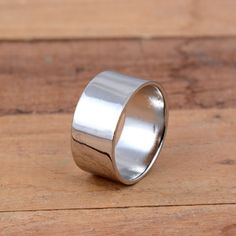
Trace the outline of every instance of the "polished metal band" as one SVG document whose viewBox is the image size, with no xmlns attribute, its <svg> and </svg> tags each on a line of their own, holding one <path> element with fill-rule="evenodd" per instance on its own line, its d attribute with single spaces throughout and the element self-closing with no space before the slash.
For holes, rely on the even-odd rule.
<svg viewBox="0 0 236 236">
<path fill-rule="evenodd" d="M 158 83 L 137 78 L 109 71 L 105 71 L 97 75 L 86 87 L 77 104 L 72 123 L 72 154 L 77 165 L 83 170 L 121 182 L 125 184 L 133 184 L 141 179 L 149 170 L 157 158 L 162 146 L 167 127 L 168 113 L 167 104 L 164 91 Z"/>
</svg>

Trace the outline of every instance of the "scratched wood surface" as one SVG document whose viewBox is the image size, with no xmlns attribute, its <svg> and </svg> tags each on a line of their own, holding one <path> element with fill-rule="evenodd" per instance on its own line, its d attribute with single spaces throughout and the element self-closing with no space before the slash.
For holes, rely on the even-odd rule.
<svg viewBox="0 0 236 236">
<path fill-rule="evenodd" d="M 66 42 L 0 42 L 0 97 L 1 103 L 0 110 L 1 114 L 38 113 L 72 112 L 79 96 L 89 80 L 99 72 L 106 70 L 114 70 L 148 79 L 159 81 L 166 89 L 169 96 L 170 107 L 175 109 L 204 108 L 219 108 L 236 107 L 236 77 L 236 38 L 218 38 L 214 39 L 171 39 L 135 40 L 78 40 Z"/>
<path fill-rule="evenodd" d="M 236 198 L 236 177 L 235 173 L 236 165 L 236 160 L 235 156 L 236 148 L 235 142 L 236 138 L 236 109 L 227 109 L 221 110 L 213 109 L 208 110 L 170 111 L 169 131 L 166 144 L 160 158 L 148 177 L 143 179 L 140 183 L 130 187 L 125 187 L 121 185 L 95 177 L 77 168 L 72 160 L 70 150 L 70 127 L 71 115 L 65 114 L 2 116 L 0 120 L 1 124 L 0 164 L 1 168 L 1 188 L 0 196 L 1 202 L 0 211 L 40 210 L 78 208 L 96 208 L 138 206 L 186 205 L 205 204 L 227 204 L 234 203 Z M 7 155 L 3 150 L 7 150 Z"/>
<path fill-rule="evenodd" d="M 232 236 L 236 235 L 235 223 L 236 209 L 235 205 L 216 206 L 192 206 L 170 207 L 162 207 L 158 208 L 148 207 L 142 208 L 138 207 L 132 208 L 126 208 L 104 209 L 96 210 L 92 209 L 88 210 L 75 210 L 45 211 L 17 212 L 11 213 L 7 212 L 0 215 L 0 222 L 4 225 L 2 233 L 8 235 L 28 236 L 31 235 L 59 235 L 63 234 L 68 235 L 139 235 L 169 235 L 174 236 L 179 235 L 183 236 L 196 235 L 201 235 L 210 236 L 215 235 Z"/>
<path fill-rule="evenodd" d="M 0 235 L 119 235 L 213 235 L 232 236 L 236 235 L 236 80 L 236 2 L 232 0 L 179 0 L 175 1 L 161 0 L 119 0 L 71 0 L 67 1 L 57 0 L 0 0 Z M 138 184 L 127 187 L 84 172 L 76 167 L 72 159 L 70 148 L 70 125 L 73 111 L 78 98 L 86 85 L 93 76 L 104 70 L 114 70 L 148 79 L 159 81 L 167 90 L 170 106 L 170 120 L 166 143 L 158 160 L 148 175 Z"/>
<path fill-rule="evenodd" d="M 40 39 L 57 38 L 62 39 L 69 38 L 88 38 L 93 37 L 97 38 L 112 37 L 147 37 L 174 36 L 223 36 L 236 35 L 236 29 L 235 25 L 236 19 L 235 8 L 236 10 L 236 4 L 235 0 L 179 0 L 172 1 L 162 0 L 118 0 L 99 0 L 99 2 L 95 0 L 40 0 L 0 0 L 0 36 L 4 39 Z"/>
</svg>

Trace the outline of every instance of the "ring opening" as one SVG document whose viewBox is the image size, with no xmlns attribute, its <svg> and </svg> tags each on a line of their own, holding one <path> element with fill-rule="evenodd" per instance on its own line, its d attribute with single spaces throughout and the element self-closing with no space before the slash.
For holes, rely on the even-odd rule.
<svg viewBox="0 0 236 236">
<path fill-rule="evenodd" d="M 139 90 L 130 98 L 123 111 L 118 124 L 115 137 L 115 162 L 120 175 L 125 179 L 131 181 L 136 179 L 141 175 L 146 172 L 149 167 L 153 164 L 157 156 L 162 145 L 165 129 L 165 102 L 162 94 L 158 87 L 154 85 L 147 85 Z"/>
</svg>

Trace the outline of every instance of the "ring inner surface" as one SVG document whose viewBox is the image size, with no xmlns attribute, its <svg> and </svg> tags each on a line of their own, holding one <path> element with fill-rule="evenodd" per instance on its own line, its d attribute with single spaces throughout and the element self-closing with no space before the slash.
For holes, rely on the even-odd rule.
<svg viewBox="0 0 236 236">
<path fill-rule="evenodd" d="M 122 114 L 116 131 L 115 140 L 115 162 L 120 175 L 125 179 L 129 180 L 133 180 L 140 176 L 149 166 L 158 153 L 162 143 L 163 136 L 165 129 L 165 103 L 160 90 L 155 85 L 147 85 L 139 90 L 128 102 Z"/>
</svg>

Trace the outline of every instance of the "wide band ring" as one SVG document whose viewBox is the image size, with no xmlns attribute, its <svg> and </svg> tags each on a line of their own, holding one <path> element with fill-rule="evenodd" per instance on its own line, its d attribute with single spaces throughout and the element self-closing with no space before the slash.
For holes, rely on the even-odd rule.
<svg viewBox="0 0 236 236">
<path fill-rule="evenodd" d="M 75 110 L 72 125 L 72 152 L 75 162 L 83 170 L 121 182 L 128 185 L 135 183 L 145 176 L 156 160 L 162 147 L 167 127 L 168 113 L 167 103 L 165 93 L 163 89 L 158 83 L 109 71 L 105 71 L 97 75 L 86 87 L 79 100 Z"/>
</svg>

